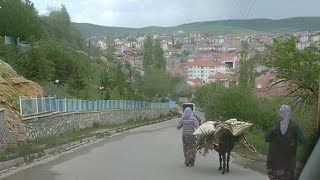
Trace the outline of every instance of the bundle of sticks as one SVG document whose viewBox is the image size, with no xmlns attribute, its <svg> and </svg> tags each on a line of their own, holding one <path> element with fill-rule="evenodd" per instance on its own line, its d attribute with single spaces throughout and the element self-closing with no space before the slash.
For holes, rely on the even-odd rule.
<svg viewBox="0 0 320 180">
<path fill-rule="evenodd" d="M 202 133 L 198 131 L 197 130 L 195 134 L 197 137 L 197 149 L 200 154 L 203 149 L 203 155 L 205 155 L 211 150 L 217 150 L 217 148 L 219 144 L 219 137 L 217 137 L 217 132 L 221 129 L 227 129 L 232 133 L 234 138 L 233 137 L 234 143 L 240 144 L 243 148 L 247 149 L 252 152 L 256 152 L 256 149 L 251 145 L 249 143 L 243 131 L 253 124 L 249 125 L 239 121 L 234 121 L 233 119 L 233 122 L 228 121 L 222 122 L 217 122 L 211 123 L 213 122 L 208 122 L 207 124 L 203 124 L 202 126 L 213 127 L 211 126 L 207 126 L 209 123 L 210 125 L 214 124 L 214 128 L 210 131 L 206 130 L 208 131 L 206 133 Z M 239 131 L 239 124 L 246 125 L 246 126 Z M 204 129 L 204 127 L 199 127 L 199 129 Z"/>
</svg>

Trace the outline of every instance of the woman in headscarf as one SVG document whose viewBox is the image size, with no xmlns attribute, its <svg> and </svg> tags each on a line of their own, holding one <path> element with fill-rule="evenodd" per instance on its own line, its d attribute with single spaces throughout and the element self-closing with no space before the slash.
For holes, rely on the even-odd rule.
<svg viewBox="0 0 320 180">
<path fill-rule="evenodd" d="M 294 173 L 296 166 L 296 161 L 297 141 L 303 144 L 304 142 L 304 138 L 302 133 L 300 129 L 291 119 L 291 108 L 287 105 L 281 105 L 279 112 L 280 117 L 280 121 L 274 124 L 268 131 L 265 136 L 265 140 L 269 143 L 268 155 L 267 156 L 267 165 L 268 175 L 271 180 L 294 180 Z"/>
<path fill-rule="evenodd" d="M 183 145 L 183 149 L 185 160 L 185 165 L 188 166 L 194 166 L 195 159 L 196 155 L 196 149 L 197 147 L 196 142 L 196 138 L 193 134 L 195 130 L 195 129 L 199 127 L 199 122 L 196 117 L 195 117 L 191 108 L 187 107 L 184 111 L 181 119 L 177 127 L 178 130 L 182 128 L 183 130 L 182 137 Z"/>
</svg>

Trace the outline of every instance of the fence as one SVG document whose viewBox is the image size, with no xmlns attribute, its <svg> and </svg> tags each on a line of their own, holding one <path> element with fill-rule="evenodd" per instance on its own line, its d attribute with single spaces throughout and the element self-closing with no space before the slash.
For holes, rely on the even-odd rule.
<svg viewBox="0 0 320 180">
<path fill-rule="evenodd" d="M 21 97 L 19 98 L 20 104 L 20 114 L 25 115 L 34 115 L 43 113 L 54 112 L 68 112 L 91 111 L 96 111 L 108 109 L 161 109 L 170 108 L 175 106 L 175 101 L 170 101 L 163 103 L 158 103 L 146 102 L 127 100 L 100 100 L 94 101 L 74 99 L 56 99 L 56 97 L 49 96 L 47 97 L 37 97 L 31 98 Z"/>
</svg>

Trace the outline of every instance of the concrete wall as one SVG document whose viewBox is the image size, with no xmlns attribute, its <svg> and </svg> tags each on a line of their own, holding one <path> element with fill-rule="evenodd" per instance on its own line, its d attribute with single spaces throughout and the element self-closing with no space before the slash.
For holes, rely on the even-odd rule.
<svg viewBox="0 0 320 180">
<path fill-rule="evenodd" d="M 43 136 L 48 135 L 55 135 L 63 133 L 70 130 L 79 130 L 88 127 L 92 126 L 94 122 L 102 124 L 115 123 L 120 123 L 124 122 L 128 120 L 134 120 L 146 118 L 156 118 L 162 115 L 167 115 L 171 111 L 175 111 L 172 109 L 144 110 L 126 110 L 123 109 L 119 110 L 110 110 L 95 112 L 87 112 L 63 114 L 44 117 L 36 117 L 32 119 L 23 122 L 26 126 L 27 139 L 32 139 Z"/>
<path fill-rule="evenodd" d="M 5 116 L 5 109 L 0 109 L 0 149 L 7 146 L 7 145 L 12 144 L 16 144 L 17 141 L 15 135 L 14 137 L 14 133 L 10 132 L 8 128 L 7 127 Z"/>
</svg>

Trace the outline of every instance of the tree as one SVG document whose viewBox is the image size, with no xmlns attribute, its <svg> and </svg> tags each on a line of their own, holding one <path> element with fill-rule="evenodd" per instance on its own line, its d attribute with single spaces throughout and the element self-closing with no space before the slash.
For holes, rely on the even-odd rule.
<svg viewBox="0 0 320 180">
<path fill-rule="evenodd" d="M 153 55 L 153 41 L 151 36 L 147 36 L 147 37 L 144 42 L 144 46 L 143 57 L 144 57 L 143 64 L 144 70 L 146 71 L 152 67 Z"/>
<path fill-rule="evenodd" d="M 148 36 L 145 41 L 144 44 L 144 59 L 143 64 L 145 72 L 146 71 L 154 70 L 155 69 L 165 72 L 166 68 L 166 61 L 164 55 L 164 53 L 161 47 L 160 41 L 158 40 L 153 41 L 151 37 L 152 36 Z"/>
<path fill-rule="evenodd" d="M 240 62 L 240 66 L 239 85 L 242 86 L 246 86 L 244 87 L 254 88 L 255 79 L 254 66 L 254 60 L 252 59 L 248 59 L 248 44 L 242 44 L 241 57 Z"/>
<path fill-rule="evenodd" d="M 19 68 L 23 69 L 23 74 L 26 78 L 37 81 L 47 81 L 51 79 L 53 75 L 54 71 L 53 63 L 50 60 L 46 59 L 46 55 L 44 50 L 41 48 L 37 47 L 33 47 L 33 45 L 31 45 L 25 54 L 25 58 L 23 59 L 19 62 Z"/>
<path fill-rule="evenodd" d="M 293 93 L 297 92 L 301 92 L 298 94 L 305 100 L 310 98 L 316 102 L 319 89 L 318 85 L 319 81 L 320 67 L 320 51 L 319 47 L 312 45 L 302 50 L 299 50 L 296 45 L 297 45 L 297 40 L 293 37 L 285 40 L 274 40 L 274 45 L 270 47 L 264 56 L 263 60 L 263 64 L 275 70 L 277 79 L 278 79 L 277 83 L 281 82 L 285 82 L 289 83 L 291 87 L 293 87 L 287 95 L 295 94 Z"/>
<path fill-rule="evenodd" d="M 109 94 L 111 87 L 110 88 L 111 84 L 111 77 L 109 71 L 110 70 L 105 69 L 100 76 L 100 86 L 104 87 L 105 94 L 104 95 L 104 99 L 108 99 L 110 98 L 110 94 Z"/>
<path fill-rule="evenodd" d="M 43 31 L 43 38 L 48 39 L 53 39 L 55 40 L 63 43 L 69 45 L 74 48 L 78 48 L 83 49 L 84 47 L 84 41 L 78 29 L 77 29 L 71 24 L 70 17 L 65 6 L 63 5 L 62 4 L 60 8 L 51 10 L 47 16 L 43 16 L 40 18 L 41 20 Z"/>
<path fill-rule="evenodd" d="M 30 38 L 36 38 L 36 39 L 40 38 L 41 34 L 40 22 L 38 18 L 38 11 L 34 8 L 34 4 L 29 0 L 0 0 L 0 25 L 1 23 L 0 30 L 0 37 L 5 35 L 13 37 L 15 39 L 19 38 L 22 40 L 27 40 Z"/>
<path fill-rule="evenodd" d="M 87 83 L 86 81 L 88 77 L 86 77 L 87 73 L 87 69 L 86 63 L 83 59 L 79 59 L 78 62 L 74 61 L 73 62 L 74 64 L 71 70 L 71 73 L 67 83 L 68 85 L 68 90 L 71 94 L 75 94 L 77 98 L 81 98 L 81 96 L 80 92 L 86 88 L 88 84 Z"/>
<path fill-rule="evenodd" d="M 106 57 L 108 61 L 113 61 L 114 59 L 114 54 L 116 50 L 113 39 L 112 39 L 108 41 L 107 40 L 107 44 Z"/>
<path fill-rule="evenodd" d="M 158 40 L 156 40 L 153 48 L 153 58 L 152 67 L 161 71 L 164 72 L 166 71 L 166 61 L 164 55 L 163 49 L 161 48 L 160 41 Z"/>
</svg>

